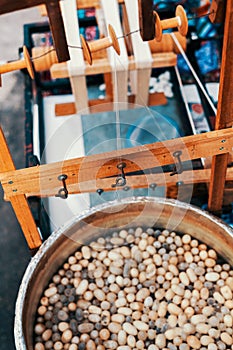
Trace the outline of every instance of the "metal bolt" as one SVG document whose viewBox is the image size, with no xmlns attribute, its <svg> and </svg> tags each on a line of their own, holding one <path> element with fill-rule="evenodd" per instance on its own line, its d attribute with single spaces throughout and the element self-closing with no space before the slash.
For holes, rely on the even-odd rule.
<svg viewBox="0 0 233 350">
<path fill-rule="evenodd" d="M 126 186 L 122 188 L 124 189 L 122 190 L 126 191 L 130 190 L 130 187 L 128 186 Z"/>
<path fill-rule="evenodd" d="M 104 190 L 100 188 L 95 191 L 100 195 L 104 192 Z"/>
<path fill-rule="evenodd" d="M 154 189 L 158 186 L 157 185 L 156 183 L 152 183 L 148 186 L 153 190 L 156 190 Z"/>
<path fill-rule="evenodd" d="M 184 184 L 184 182 L 183 181 L 179 181 L 175 183 L 177 184 L 175 185 L 180 186 Z"/>
<path fill-rule="evenodd" d="M 122 162 L 118 164 L 117 167 L 119 170 L 123 170 L 126 166 L 126 163 L 124 162 Z"/>
<path fill-rule="evenodd" d="M 220 141 L 223 143 L 225 143 L 227 141 L 224 139 Z"/>
<path fill-rule="evenodd" d="M 224 150 L 224 147 L 220 147 L 219 150 Z"/>
<path fill-rule="evenodd" d="M 66 180 L 68 176 L 66 174 L 62 174 L 58 176 L 58 180 L 61 181 Z"/>
<path fill-rule="evenodd" d="M 14 189 L 11 191 L 16 192 L 17 192 L 17 189 Z"/>
<path fill-rule="evenodd" d="M 7 182 L 9 183 L 7 184 L 11 184 L 15 183 L 11 180 Z"/>
</svg>

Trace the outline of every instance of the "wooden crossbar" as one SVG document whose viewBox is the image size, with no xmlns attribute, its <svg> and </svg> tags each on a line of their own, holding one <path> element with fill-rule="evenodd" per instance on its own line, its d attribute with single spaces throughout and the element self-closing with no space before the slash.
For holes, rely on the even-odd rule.
<svg viewBox="0 0 233 350">
<path fill-rule="evenodd" d="M 166 52 L 164 53 L 157 53 L 152 55 L 153 59 L 152 66 L 154 68 L 168 67 L 175 66 L 177 62 L 177 55 L 172 52 Z M 111 67 L 108 60 L 105 58 L 94 61 L 92 66 L 86 64 L 85 75 L 92 75 L 111 72 Z M 50 71 L 53 79 L 62 78 L 66 78 L 69 76 L 66 62 L 62 63 L 55 64 L 51 67 Z M 134 60 L 133 56 L 129 57 L 129 61 L 128 70 L 136 70 L 136 64 Z"/>
<path fill-rule="evenodd" d="M 57 177 L 62 174 L 66 174 L 68 191 L 70 186 L 88 181 L 93 181 L 100 179 L 117 176 L 119 173 L 117 166 L 121 161 L 126 163 L 125 174 L 133 172 L 170 164 L 174 163 L 176 159 L 173 153 L 178 150 L 182 152 L 181 157 L 181 161 L 188 161 L 194 159 L 203 158 L 215 155 L 224 154 L 232 151 L 233 143 L 233 129 L 222 129 L 224 130 L 214 131 L 203 134 L 194 135 L 146 145 L 88 156 L 29 168 L 16 170 L 11 169 L 0 174 L 0 179 L 7 199 L 11 200 L 12 197 L 24 194 L 28 197 L 31 196 L 48 196 L 55 195 L 61 187 L 61 182 Z"/>
</svg>

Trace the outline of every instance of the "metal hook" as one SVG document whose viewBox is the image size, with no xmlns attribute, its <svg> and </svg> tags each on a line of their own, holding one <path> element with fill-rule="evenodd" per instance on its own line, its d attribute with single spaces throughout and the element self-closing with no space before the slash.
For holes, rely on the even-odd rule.
<svg viewBox="0 0 233 350">
<path fill-rule="evenodd" d="M 122 187 L 126 185 L 126 178 L 124 172 L 124 168 L 126 167 L 126 163 L 122 162 L 117 165 L 117 167 L 121 172 L 122 173 L 118 175 L 116 179 L 116 183 L 111 185 L 113 188 L 118 187 Z"/>
<path fill-rule="evenodd" d="M 181 174 L 183 172 L 183 168 L 180 156 L 181 156 L 182 152 L 183 151 L 178 150 L 173 153 L 173 155 L 176 159 L 175 164 L 175 166 L 171 174 L 169 175 L 172 176 L 176 174 Z"/>
<path fill-rule="evenodd" d="M 68 192 L 66 184 L 66 181 L 65 180 L 69 177 L 65 174 L 61 174 L 63 175 L 59 175 L 58 178 L 59 181 L 62 181 L 63 187 L 64 188 L 61 188 L 55 196 L 55 197 L 59 197 L 63 199 L 66 199 L 68 196 Z"/>
</svg>

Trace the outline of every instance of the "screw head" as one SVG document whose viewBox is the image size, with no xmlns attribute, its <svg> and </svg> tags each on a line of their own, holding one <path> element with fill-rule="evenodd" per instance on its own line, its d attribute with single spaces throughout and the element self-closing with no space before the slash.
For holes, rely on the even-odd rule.
<svg viewBox="0 0 233 350">
<path fill-rule="evenodd" d="M 156 183 L 152 183 L 148 186 L 153 190 L 156 190 L 154 189 L 158 186 L 157 185 Z"/>
<path fill-rule="evenodd" d="M 179 157 L 182 153 L 182 151 L 180 150 L 176 151 L 173 153 L 174 158 L 175 157 Z"/>
<path fill-rule="evenodd" d="M 95 191 L 100 195 L 104 192 L 104 190 L 100 188 Z"/>
<path fill-rule="evenodd" d="M 62 174 L 58 176 L 58 180 L 61 181 L 65 180 L 69 177 L 65 174 Z"/>
<path fill-rule="evenodd" d="M 121 170 L 125 168 L 126 167 L 126 163 L 124 162 L 122 162 L 118 164 L 117 167 L 120 171 Z"/>
</svg>

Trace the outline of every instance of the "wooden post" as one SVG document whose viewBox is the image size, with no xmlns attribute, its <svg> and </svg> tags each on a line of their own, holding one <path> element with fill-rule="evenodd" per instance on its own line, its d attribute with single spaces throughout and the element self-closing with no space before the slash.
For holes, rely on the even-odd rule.
<svg viewBox="0 0 233 350">
<path fill-rule="evenodd" d="M 70 57 L 68 47 L 66 39 L 65 31 L 61 14 L 60 9 L 59 1 L 55 0 L 47 0 L 45 4 L 46 4 L 46 7 L 49 19 L 49 22 L 52 34 L 54 44 L 59 62 L 69 61 Z"/>
<path fill-rule="evenodd" d="M 20 194 L 15 196 L 9 197 L 11 203 L 18 220 L 20 224 L 28 245 L 31 250 L 38 248 L 42 243 L 42 241 L 38 231 L 30 209 L 24 194 Z M 0 127 L 0 172 L 3 173 L 9 171 L 15 170 L 15 167 L 2 130 Z"/>
<path fill-rule="evenodd" d="M 233 123 L 233 105 L 232 92 L 233 70 L 232 57 L 231 53 L 233 52 L 233 37 L 232 33 L 233 19 L 233 0 L 228 0 L 227 4 L 224 31 L 224 37 L 222 53 L 221 72 L 220 78 L 219 95 L 215 129 L 218 130 L 224 128 L 232 127 Z M 218 155 L 213 157 L 212 164 L 211 178 L 209 190 L 209 194 L 208 207 L 211 212 L 219 212 L 222 206 L 223 196 L 228 158 L 228 153 L 223 155 Z"/>
<path fill-rule="evenodd" d="M 210 13 L 209 18 L 212 23 L 221 23 L 224 21 L 226 6 L 226 0 L 212 0 L 211 6 L 209 11 Z"/>
<path fill-rule="evenodd" d="M 155 27 L 153 11 L 153 0 L 138 0 L 139 15 L 138 16 L 139 19 L 140 33 L 143 41 L 146 41 L 153 40 L 155 36 Z"/>
</svg>

